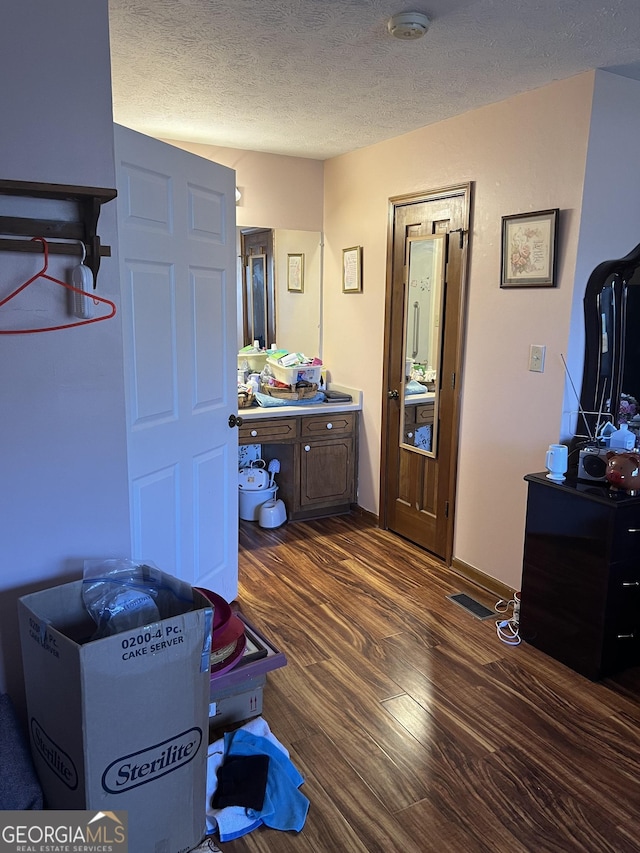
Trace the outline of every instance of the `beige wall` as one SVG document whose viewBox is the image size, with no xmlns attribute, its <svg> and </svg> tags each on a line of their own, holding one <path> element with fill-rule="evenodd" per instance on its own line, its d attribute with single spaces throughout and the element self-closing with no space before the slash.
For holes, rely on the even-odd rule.
<svg viewBox="0 0 640 853">
<path fill-rule="evenodd" d="M 590 72 L 326 162 L 324 206 L 325 256 L 323 335 L 323 358 L 333 376 L 365 392 L 360 451 L 359 505 L 378 513 L 385 285 L 389 197 L 472 181 L 474 186 L 468 303 L 468 326 L 464 366 L 456 526 L 454 557 L 517 589 L 520 583 L 526 491 L 523 475 L 543 469 L 546 445 L 559 439 L 564 385 L 561 355 L 567 348 L 594 74 Z M 499 289 L 501 216 L 556 207 L 561 209 L 557 289 Z M 363 246 L 363 294 L 341 293 L 341 249 L 356 245 Z M 545 373 L 528 372 L 529 344 L 546 345 Z"/>
<path fill-rule="evenodd" d="M 236 185 L 242 195 L 236 209 L 237 225 L 241 227 L 258 227 L 321 231 L 323 214 L 323 173 L 324 165 L 322 161 L 300 158 L 172 140 L 163 140 L 170 144 L 236 170 Z"/>
<path fill-rule="evenodd" d="M 321 232 L 276 229 L 274 236 L 274 255 L 276 294 L 276 328 L 278 345 L 292 351 L 304 353 L 311 357 L 320 357 L 322 348 L 320 323 L 321 311 L 322 239 Z M 294 292 L 288 290 L 288 254 L 303 254 L 303 292 Z"/>
</svg>

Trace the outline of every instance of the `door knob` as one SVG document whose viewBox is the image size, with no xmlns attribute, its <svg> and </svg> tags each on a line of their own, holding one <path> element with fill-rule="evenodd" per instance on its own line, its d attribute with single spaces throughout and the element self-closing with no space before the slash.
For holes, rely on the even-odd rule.
<svg viewBox="0 0 640 853">
<path fill-rule="evenodd" d="M 393 389 L 395 390 L 388 390 L 387 394 L 389 399 L 397 399 L 399 398 L 399 394 L 398 390 Z"/>
<path fill-rule="evenodd" d="M 242 418 L 234 414 L 230 414 L 228 421 L 229 428 L 237 427 L 241 426 L 243 422 Z"/>
</svg>

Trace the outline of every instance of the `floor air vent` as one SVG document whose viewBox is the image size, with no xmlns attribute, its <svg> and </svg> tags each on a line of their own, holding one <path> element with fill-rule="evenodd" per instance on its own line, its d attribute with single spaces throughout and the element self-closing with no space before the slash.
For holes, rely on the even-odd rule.
<svg viewBox="0 0 640 853">
<path fill-rule="evenodd" d="M 496 615 L 493 611 L 468 595 L 463 593 L 456 593 L 445 597 L 459 605 L 476 618 L 481 619 L 486 619 Z"/>
</svg>

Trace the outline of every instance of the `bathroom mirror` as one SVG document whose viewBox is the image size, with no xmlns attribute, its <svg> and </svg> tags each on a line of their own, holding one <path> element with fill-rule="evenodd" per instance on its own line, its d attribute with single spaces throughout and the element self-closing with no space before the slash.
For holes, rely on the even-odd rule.
<svg viewBox="0 0 640 853">
<path fill-rule="evenodd" d="M 301 352 L 312 357 L 322 357 L 322 268 L 323 236 L 321 232 L 281 229 L 239 228 L 238 233 L 239 252 L 241 259 L 239 270 L 239 317 L 238 330 L 239 348 L 259 339 L 263 347 L 275 345 L 293 352 Z M 301 257 L 304 278 L 301 289 L 288 289 L 290 256 Z"/>
<path fill-rule="evenodd" d="M 435 458 L 437 451 L 438 397 L 442 345 L 441 330 L 441 318 L 443 305 L 446 233 L 407 239 L 407 247 L 404 316 L 404 347 L 405 381 L 403 385 L 400 445 L 405 448 Z"/>
</svg>

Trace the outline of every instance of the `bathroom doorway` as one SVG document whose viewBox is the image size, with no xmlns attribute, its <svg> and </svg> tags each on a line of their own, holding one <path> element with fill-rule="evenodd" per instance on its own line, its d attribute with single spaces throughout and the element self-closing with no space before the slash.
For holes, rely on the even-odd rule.
<svg viewBox="0 0 640 853">
<path fill-rule="evenodd" d="M 385 359 L 383 379 L 380 524 L 424 548 L 449 565 L 452 560 L 461 379 L 469 225 L 471 201 L 471 183 L 445 189 L 390 199 L 385 328 Z M 420 313 L 416 292 L 434 290 L 431 314 Z M 432 363 L 416 363 L 414 356 L 420 341 L 427 340 Z M 438 261 L 426 267 L 423 261 L 419 267 L 412 252 L 420 247 L 423 256 L 426 246 Z"/>
</svg>

